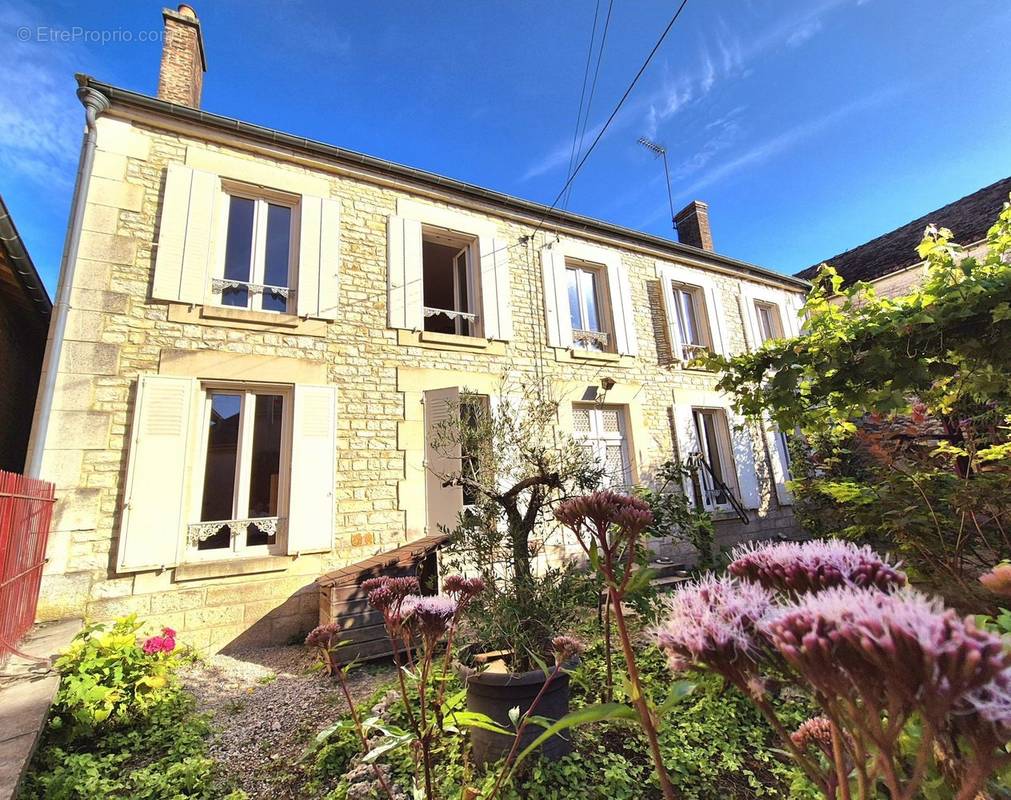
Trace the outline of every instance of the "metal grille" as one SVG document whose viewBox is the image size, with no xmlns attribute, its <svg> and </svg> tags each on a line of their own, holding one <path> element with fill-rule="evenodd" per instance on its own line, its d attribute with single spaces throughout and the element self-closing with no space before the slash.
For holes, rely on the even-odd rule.
<svg viewBox="0 0 1011 800">
<path fill-rule="evenodd" d="M 573 431 L 576 433 L 590 433 L 591 429 L 590 410 L 583 408 L 575 408 L 573 411 Z"/>
</svg>

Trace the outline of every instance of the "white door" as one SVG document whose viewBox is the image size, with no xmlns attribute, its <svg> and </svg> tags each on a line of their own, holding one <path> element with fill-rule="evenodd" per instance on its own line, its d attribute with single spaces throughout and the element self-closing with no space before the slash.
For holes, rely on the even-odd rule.
<svg viewBox="0 0 1011 800">
<path fill-rule="evenodd" d="M 604 471 L 602 482 L 603 487 L 617 490 L 628 488 L 632 483 L 627 441 L 625 416 L 623 408 L 615 406 L 577 405 L 573 407 L 573 434 L 602 467 Z"/>
</svg>

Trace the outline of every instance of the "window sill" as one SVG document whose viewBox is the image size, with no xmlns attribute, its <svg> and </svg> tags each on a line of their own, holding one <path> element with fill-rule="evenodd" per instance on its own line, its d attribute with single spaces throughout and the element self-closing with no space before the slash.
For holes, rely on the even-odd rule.
<svg viewBox="0 0 1011 800">
<path fill-rule="evenodd" d="M 403 329 L 398 329 L 398 343 L 403 346 L 416 346 L 429 349 L 448 351 L 482 352 L 491 355 L 504 355 L 506 348 L 506 342 L 475 337 L 424 331 L 414 331 Z"/>
<path fill-rule="evenodd" d="M 201 561 L 181 564 L 175 568 L 174 579 L 178 582 L 211 578 L 235 576 L 284 571 L 293 563 L 293 557 L 276 555 L 270 556 L 247 558 L 234 558 L 217 561 Z"/>
<path fill-rule="evenodd" d="M 620 367 L 628 367 L 633 365 L 635 361 L 635 356 L 621 355 L 616 353 L 584 350 L 575 348 L 564 349 L 560 348 L 554 348 L 556 361 L 567 363 L 605 364 Z"/>
<path fill-rule="evenodd" d="M 314 319 L 303 319 L 294 314 L 278 313 L 214 306 L 195 306 L 173 303 L 169 305 L 168 321 L 190 324 L 202 324 L 241 329 L 322 337 L 326 335 L 327 324 L 324 320 Z"/>
</svg>

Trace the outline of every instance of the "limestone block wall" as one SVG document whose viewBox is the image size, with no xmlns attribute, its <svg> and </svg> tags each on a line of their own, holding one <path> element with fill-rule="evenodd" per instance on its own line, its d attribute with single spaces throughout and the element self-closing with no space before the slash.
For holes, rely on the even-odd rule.
<svg viewBox="0 0 1011 800">
<path fill-rule="evenodd" d="M 547 381 L 563 399 L 579 399 L 576 390 L 612 377 L 614 396 L 633 402 L 637 410 L 631 437 L 638 480 L 648 481 L 654 466 L 675 453 L 671 414 L 679 389 L 711 389 L 716 381 L 709 373 L 682 369 L 672 361 L 654 256 L 626 249 L 622 258 L 630 270 L 639 355 L 614 362 L 580 363 L 546 346 L 539 249 L 549 232 L 523 245 L 535 226 L 444 199 L 427 197 L 423 200 L 491 220 L 510 245 L 513 339 L 501 346 L 482 349 L 437 348 L 387 327 L 387 218 L 409 192 L 342 173 L 322 163 L 309 165 L 206 140 L 195 131 L 169 130 L 151 123 L 104 116 L 99 120 L 98 145 L 50 429 L 47 438 L 42 476 L 57 483 L 58 501 L 39 611 L 43 620 L 79 613 L 98 620 L 130 612 L 177 629 L 185 640 L 210 649 L 288 639 L 310 628 L 316 621 L 315 578 L 323 572 L 394 547 L 420 535 L 425 511 L 417 508 L 417 470 L 409 467 L 418 442 L 416 394 L 426 375 L 457 378 L 460 385 L 507 376 L 517 382 Z M 338 387 L 334 501 L 336 537 L 332 553 L 275 558 L 251 572 L 176 567 L 157 572 L 117 573 L 115 560 L 138 375 L 163 372 L 187 353 L 209 353 L 239 356 L 268 370 L 283 365 L 316 371 Z M 340 304 L 336 322 L 312 321 L 292 331 L 201 316 L 199 309 L 151 300 L 151 282 L 166 167 L 170 162 L 186 162 L 188 148 L 203 151 L 202 162 L 213 163 L 214 153 L 328 181 L 330 196 L 340 201 Z M 752 527 L 743 533 L 722 522 L 728 539 L 756 531 L 792 532 L 792 514 L 777 503 L 764 436 L 756 434 L 762 503 Z M 744 323 L 737 300 L 742 278 L 714 272 L 733 350 L 745 349 Z"/>
</svg>

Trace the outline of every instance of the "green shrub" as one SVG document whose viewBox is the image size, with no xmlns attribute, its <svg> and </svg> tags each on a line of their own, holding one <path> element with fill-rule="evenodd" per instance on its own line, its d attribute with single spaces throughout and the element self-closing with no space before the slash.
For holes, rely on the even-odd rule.
<svg viewBox="0 0 1011 800">
<path fill-rule="evenodd" d="M 113 624 L 93 624 L 85 627 L 54 665 L 63 677 L 53 705 L 51 723 L 69 740 L 135 721 L 179 691 L 173 676 L 180 658 L 174 648 L 174 637 L 167 628 L 161 637 L 152 637 L 141 645 L 137 636 L 143 625 L 133 615 L 115 620 Z"/>
<path fill-rule="evenodd" d="M 140 643 L 136 637 L 142 626 L 133 616 L 117 620 L 111 625 L 87 625 L 56 664 L 63 677 L 43 739 L 20 789 L 20 800 L 209 800 L 238 800 L 245 796 L 239 792 L 229 793 L 216 778 L 214 761 L 206 756 L 206 738 L 211 731 L 206 718 L 196 713 L 194 699 L 181 688 L 175 673 L 182 660 L 169 631 Z"/>
</svg>

